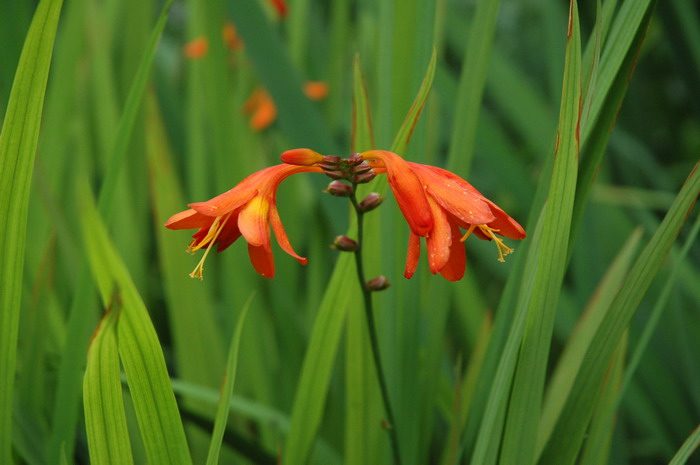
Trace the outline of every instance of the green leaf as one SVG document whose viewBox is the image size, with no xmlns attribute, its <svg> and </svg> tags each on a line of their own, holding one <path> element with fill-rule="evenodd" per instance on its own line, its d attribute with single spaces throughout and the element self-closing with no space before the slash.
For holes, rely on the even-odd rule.
<svg viewBox="0 0 700 465">
<path fill-rule="evenodd" d="M 118 317 L 117 344 L 129 387 L 147 456 L 150 463 L 175 464 L 191 464 L 190 456 L 184 432 L 159 341 L 142 300 L 126 268 L 113 245 L 94 205 L 90 203 L 91 196 L 86 181 L 81 187 L 83 206 L 82 222 L 84 239 L 93 272 L 100 290 L 103 302 L 107 305 L 112 294 L 116 292 L 122 302 L 122 311 Z"/>
<path fill-rule="evenodd" d="M 542 457 L 542 464 L 569 464 L 574 462 L 579 452 L 590 418 L 597 390 L 605 374 L 613 353 L 637 308 L 657 272 L 661 266 L 700 191 L 700 164 L 696 164 L 661 224 L 633 266 L 589 346 L 569 396 Z"/>
<path fill-rule="evenodd" d="M 89 350 L 83 385 L 83 394 L 86 428 L 90 458 L 93 463 L 108 464 L 132 464 L 133 460 L 122 394 L 119 358 L 117 343 L 116 323 L 121 307 L 118 293 L 116 293 L 96 331 Z"/>
<path fill-rule="evenodd" d="M 351 254 L 341 254 L 317 314 L 302 367 L 301 375 L 293 405 L 291 423 L 283 452 L 283 463 L 288 465 L 306 463 L 315 439 L 322 416 L 331 375 L 346 313 L 349 307 L 361 305 L 359 297 L 360 291 L 353 283 L 354 262 Z"/>
<path fill-rule="evenodd" d="M 456 107 L 450 140 L 447 168 L 452 171 L 459 172 L 463 177 L 467 177 L 471 167 L 478 123 L 491 52 L 493 46 L 497 20 L 500 7 L 500 0 L 480 0 L 477 5 L 475 14 L 470 29 L 462 67 L 456 103 Z"/>
<path fill-rule="evenodd" d="M 382 409 L 372 355 L 365 313 L 361 304 L 348 308 L 345 343 L 345 385 L 346 389 L 345 410 L 344 459 L 346 463 L 373 463 L 377 461 L 377 447 L 385 433 L 381 428 L 377 416 Z M 375 148 L 373 128 L 365 81 L 361 70 L 359 57 L 355 56 L 353 71 L 353 89 L 352 152 L 356 153 Z"/>
<path fill-rule="evenodd" d="M 12 410 L 23 273 L 25 255 L 27 219 L 30 188 L 40 128 L 45 93 L 58 21 L 63 0 L 43 0 L 38 6 L 27 35 L 14 79 L 0 138 L 0 231 L 0 310 L 0 385 L 0 463 L 11 463 Z"/>
<path fill-rule="evenodd" d="M 407 148 L 416 125 L 426 102 L 431 89 L 434 78 L 436 67 L 437 51 L 433 49 L 430 61 L 421 85 L 415 98 L 407 114 L 392 143 L 391 151 L 400 155 L 405 155 Z"/>
<path fill-rule="evenodd" d="M 700 424 L 690 435 L 682 445 L 669 463 L 669 465 L 682 465 L 686 464 L 688 460 L 691 456 L 697 449 L 700 445 Z"/>
<path fill-rule="evenodd" d="M 226 372 L 224 376 L 224 382 L 221 391 L 221 397 L 217 409 L 214 429 L 211 440 L 209 452 L 207 458 L 207 465 L 215 465 L 218 463 L 222 440 L 228 419 L 229 407 L 234 388 L 237 369 L 240 342 L 245 318 L 251 305 L 254 294 L 251 294 L 246 304 L 241 312 L 230 344 Z"/>
<path fill-rule="evenodd" d="M 85 310 L 94 305 L 94 290 L 90 283 L 90 273 L 85 263 L 79 261 L 75 266 L 78 270 L 78 280 L 69 313 L 66 334 L 66 345 L 59 370 L 55 401 L 52 414 L 52 423 L 54 427 L 48 448 L 48 456 L 52 463 L 58 463 L 61 448 L 65 447 L 72 452 L 76 429 L 78 412 L 74 403 L 79 398 L 80 382 L 82 378 L 82 366 L 94 316 Z M 98 202 L 99 210 L 108 223 L 115 204 L 115 196 L 122 169 L 129 152 L 130 137 L 134 127 L 158 43 L 165 25 L 172 0 L 168 0 L 163 7 L 152 31 L 136 74 L 131 84 L 123 112 L 116 130 L 108 160 L 106 174 L 101 187 Z"/>
<path fill-rule="evenodd" d="M 370 107 L 367 94 L 367 87 L 362 73 L 359 56 L 356 54 L 353 65 L 353 104 L 352 133 L 351 152 L 358 153 L 375 148 L 375 140 Z"/>
<path fill-rule="evenodd" d="M 570 391 L 586 350 L 618 291 L 637 253 L 642 234 L 641 229 L 636 229 L 622 248 L 602 279 L 569 338 L 548 384 L 539 427 L 536 457 L 539 457 L 555 425 Z"/>
<path fill-rule="evenodd" d="M 535 276 L 530 279 L 530 272 L 526 271 L 516 313 L 527 312 L 527 322 L 518 356 L 509 403 L 501 454 L 501 463 L 529 464 L 534 462 L 536 438 L 555 314 L 567 263 L 567 255 L 577 173 L 581 95 L 581 47 L 577 5 L 575 1 L 570 1 L 569 24 L 560 112 L 554 161 L 550 187 L 545 207 L 543 225 L 539 247 L 532 249 L 528 264 L 536 268 L 530 270 Z"/>
</svg>

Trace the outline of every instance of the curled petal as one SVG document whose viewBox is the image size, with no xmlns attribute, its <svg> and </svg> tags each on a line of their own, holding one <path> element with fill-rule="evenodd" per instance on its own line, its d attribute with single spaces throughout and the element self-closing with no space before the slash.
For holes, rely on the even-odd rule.
<svg viewBox="0 0 700 465">
<path fill-rule="evenodd" d="M 468 182 L 448 171 L 430 166 L 413 163 L 408 163 L 426 187 L 426 191 L 447 211 L 466 223 L 471 224 L 487 224 L 496 219 L 486 199 L 474 188 Z"/>
<path fill-rule="evenodd" d="M 433 228 L 433 220 L 422 184 L 407 162 L 394 153 L 380 150 L 373 150 L 361 154 L 362 158 L 367 160 L 378 159 L 382 161 L 386 170 L 388 180 L 398 204 L 412 232 L 419 236 L 427 236 Z"/>
<path fill-rule="evenodd" d="M 269 202 L 262 197 L 258 196 L 252 199 L 242 210 L 238 218 L 238 228 L 248 243 L 254 246 L 260 246 L 270 243 L 268 222 Z"/>
<path fill-rule="evenodd" d="M 269 242 L 261 246 L 255 246 L 251 244 L 248 244 L 248 251 L 251 262 L 255 269 L 262 277 L 269 278 L 274 277 L 275 272 L 275 268 L 272 250 Z"/>
<path fill-rule="evenodd" d="M 308 264 L 308 259 L 300 256 L 294 251 L 281 222 L 279 214 L 275 205 L 273 204 L 270 208 L 269 217 L 270 223 L 275 234 L 278 243 L 285 252 L 293 257 L 303 265 Z"/>
<path fill-rule="evenodd" d="M 428 197 L 428 201 L 430 205 L 434 223 L 433 229 L 426 240 L 427 244 L 429 267 L 431 273 L 436 274 L 446 265 L 450 257 L 450 248 L 452 241 L 452 235 L 451 226 L 446 213 L 432 198 Z"/>
<path fill-rule="evenodd" d="M 404 275 L 405 279 L 410 279 L 414 274 L 416 270 L 420 254 L 420 236 L 415 235 L 413 232 L 410 232 L 407 255 L 406 264 Z"/>
<path fill-rule="evenodd" d="M 492 202 L 488 201 L 491 209 L 495 216 L 495 220 L 489 223 L 489 227 L 497 230 L 499 235 L 513 239 L 523 239 L 526 237 L 526 233 L 520 224 Z"/>
<path fill-rule="evenodd" d="M 445 265 L 440 271 L 440 274 L 449 281 L 458 281 L 462 279 L 465 273 L 466 267 L 466 253 L 464 245 L 459 239 L 461 234 L 459 228 L 454 222 L 450 222 L 452 240 L 449 255 L 449 259 Z"/>
<path fill-rule="evenodd" d="M 186 229 L 193 229 L 208 228 L 213 222 L 215 218 L 210 216 L 203 215 L 192 209 L 190 209 L 178 213 L 170 217 L 165 224 L 166 227 L 173 230 Z"/>
</svg>

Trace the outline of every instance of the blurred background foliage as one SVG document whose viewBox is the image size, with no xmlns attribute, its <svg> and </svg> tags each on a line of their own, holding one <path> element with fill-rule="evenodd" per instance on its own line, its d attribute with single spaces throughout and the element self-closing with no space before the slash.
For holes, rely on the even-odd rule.
<svg viewBox="0 0 700 465">
<path fill-rule="evenodd" d="M 165 231 L 162 223 L 190 202 L 202 201 L 231 188 L 251 172 L 276 163 L 281 152 L 298 146 L 347 157 L 351 151 L 353 62 L 356 55 L 364 73 L 378 148 L 388 149 L 422 82 L 434 46 L 438 59 L 432 91 L 405 156 L 409 160 L 447 167 L 464 178 L 533 232 L 538 185 L 549 181 L 562 89 L 569 6 L 564 0 L 500 1 L 493 31 L 473 20 L 487 1 L 409 0 L 173 1 L 132 130 L 119 133 L 128 96 L 163 2 L 152 0 L 68 0 L 63 6 L 49 79 L 30 200 L 15 389 L 14 456 L 18 463 L 58 463 L 63 453 L 69 463 L 89 463 L 80 391 L 87 346 L 105 307 L 82 275 L 89 269 L 81 223 L 83 191 L 76 189 L 86 178 L 96 193 L 111 176 L 117 190 L 102 216 L 119 253 L 153 320 L 175 389 L 194 463 L 204 462 L 231 333 L 247 298 L 256 291 L 242 336 L 236 388 L 221 463 L 272 463 L 285 445 L 307 346 L 338 255 L 327 246 L 348 228 L 349 211 L 340 200 L 321 194 L 326 182 L 322 176 L 296 176 L 283 184 L 277 196 L 282 219 L 296 249 L 310 260 L 305 268 L 275 248 L 277 276 L 268 281 L 255 274 L 242 243 L 209 258 L 203 282 L 187 277 L 199 259 L 185 254 L 188 232 Z M 693 0 L 668 0 L 656 6 L 578 230 L 558 301 L 549 365 L 550 373 L 594 292 L 635 228 L 641 228 L 642 247 L 658 226 L 700 154 L 700 10 Z M 405 463 L 450 463 L 450 440 L 456 427 L 460 454 L 467 464 L 477 433 L 465 426 L 480 416 L 458 402 L 485 404 L 486 394 L 473 387 L 508 276 L 523 271 L 516 262 L 527 246 L 510 242 L 517 252 L 503 265 L 490 244 L 467 240 L 467 278 L 453 285 L 429 274 L 424 261 L 411 282 L 402 278 L 408 231 L 392 198 L 375 213 L 368 262 L 370 276 L 384 273 L 395 286 L 376 297 L 380 332 Z M 638 308 L 625 339 L 628 354 L 647 346 L 622 399 L 602 458 L 587 463 L 666 464 L 700 420 L 700 246 L 693 242 L 681 263 L 676 258 L 691 229 L 687 226 Z M 348 297 L 343 343 L 328 349 L 333 368 L 312 458 L 313 463 L 390 463 L 388 443 L 380 425 L 381 405 L 370 368 L 359 380 L 352 371 L 369 363 L 369 354 L 352 347 L 366 343 L 361 321 L 354 317 L 360 296 Z M 37 1 L 3 1 L 0 29 L 0 111 L 4 114 L 21 50 Z M 599 16 L 596 1 L 579 4 L 582 44 L 592 41 Z M 467 74 L 474 74 L 473 132 L 459 105 L 459 89 Z M 136 463 L 146 460 L 127 394 L 127 416 Z M 602 8 L 614 21 L 626 2 L 606 0 Z M 110 161 L 119 143 L 127 143 L 122 164 Z M 585 54 L 582 68 L 586 74 L 596 60 Z M 353 396 L 355 383 L 363 384 L 366 397 Z M 348 413 L 355 407 L 370 412 L 357 418 Z M 648 346 L 639 345 L 646 330 L 652 336 Z M 672 293 L 662 293 L 673 271 Z M 476 59 L 472 50 L 484 51 L 486 61 Z M 697 221 L 697 208 L 688 218 L 689 225 Z"/>
</svg>

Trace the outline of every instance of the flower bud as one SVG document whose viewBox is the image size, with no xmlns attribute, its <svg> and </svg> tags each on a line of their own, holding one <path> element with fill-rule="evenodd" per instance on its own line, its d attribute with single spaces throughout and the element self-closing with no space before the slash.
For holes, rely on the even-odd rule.
<svg viewBox="0 0 700 465">
<path fill-rule="evenodd" d="M 367 183 L 371 181 L 376 177 L 376 173 L 372 170 L 359 174 L 357 174 L 351 177 L 351 181 L 356 184 Z"/>
<path fill-rule="evenodd" d="M 368 281 L 365 285 L 366 289 L 370 291 L 380 291 L 386 289 L 391 285 L 388 280 L 385 276 L 381 275 Z"/>
<path fill-rule="evenodd" d="M 364 213 L 368 212 L 376 208 L 383 203 L 384 197 L 378 193 L 372 192 L 367 195 L 358 205 L 359 210 Z"/>
<path fill-rule="evenodd" d="M 359 164 L 354 166 L 353 166 L 351 170 L 353 174 L 359 174 L 367 172 L 371 170 L 371 166 L 365 161 L 364 161 Z"/>
<path fill-rule="evenodd" d="M 357 242 L 347 236 L 343 235 L 341 236 L 337 236 L 333 242 L 332 247 L 340 251 L 353 252 L 357 250 L 358 246 Z"/>
<path fill-rule="evenodd" d="M 301 149 L 295 149 L 286 151 L 280 156 L 282 162 L 293 165 L 311 166 L 322 162 L 324 158 L 322 155 L 310 149 L 303 148 Z"/>
<path fill-rule="evenodd" d="M 336 171 L 340 169 L 340 162 L 341 160 L 339 156 L 329 155 L 327 156 L 323 156 L 319 166 L 323 169 L 329 171 Z"/>
<path fill-rule="evenodd" d="M 349 197 L 353 192 L 353 187 L 350 185 L 341 181 L 335 180 L 337 181 L 332 181 L 324 192 L 328 193 L 335 196 L 342 197 Z"/>
<path fill-rule="evenodd" d="M 347 175 L 345 172 L 341 171 L 324 171 L 324 175 L 325 174 L 332 179 L 340 180 L 341 179 L 347 179 Z"/>
<path fill-rule="evenodd" d="M 353 154 L 353 155 L 346 159 L 346 162 L 351 166 L 355 166 L 361 164 L 364 160 L 360 154 L 358 153 Z"/>
</svg>

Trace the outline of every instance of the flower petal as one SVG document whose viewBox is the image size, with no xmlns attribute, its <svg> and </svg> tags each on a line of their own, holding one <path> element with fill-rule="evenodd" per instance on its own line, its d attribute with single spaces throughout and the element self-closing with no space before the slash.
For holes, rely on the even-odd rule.
<svg viewBox="0 0 700 465">
<path fill-rule="evenodd" d="M 462 279 L 465 273 L 466 267 L 466 253 L 464 245 L 459 239 L 461 234 L 458 226 L 454 222 L 450 222 L 452 241 L 450 249 L 449 259 L 445 266 L 440 271 L 441 276 L 442 276 L 449 281 L 458 281 Z"/>
<path fill-rule="evenodd" d="M 487 224 L 496 219 L 486 199 L 474 188 L 469 183 L 458 176 L 446 170 L 430 166 L 413 163 L 408 163 L 426 187 L 427 194 L 431 196 L 446 210 L 466 223 L 471 224 Z"/>
<path fill-rule="evenodd" d="M 261 246 L 270 243 L 268 220 L 269 206 L 269 201 L 261 196 L 256 196 L 243 208 L 238 218 L 238 228 L 248 243 L 254 246 Z"/>
<path fill-rule="evenodd" d="M 283 250 L 304 265 L 308 264 L 308 259 L 300 256 L 294 251 L 284 229 L 276 206 L 273 203 L 270 208 L 269 217 L 270 223 L 275 234 L 278 243 Z"/>
<path fill-rule="evenodd" d="M 210 216 L 203 215 L 192 209 L 188 209 L 171 216 L 165 224 L 166 227 L 173 230 L 203 228 L 208 228 L 213 222 L 215 218 Z"/>
<path fill-rule="evenodd" d="M 426 240 L 427 244 L 429 267 L 431 273 L 436 274 L 446 265 L 450 257 L 450 248 L 452 241 L 452 233 L 450 223 L 444 210 L 430 197 L 427 198 L 430 206 L 435 226 Z"/>
<path fill-rule="evenodd" d="M 222 216 L 231 211 L 244 205 L 250 201 L 258 192 L 257 187 L 262 181 L 262 171 L 254 174 L 245 179 L 234 188 L 207 201 L 189 204 L 188 206 L 200 213 L 209 216 Z"/>
<path fill-rule="evenodd" d="M 404 275 L 405 279 L 410 279 L 414 274 L 416 270 L 420 254 L 420 236 L 415 235 L 413 232 L 410 232 L 407 255 L 406 264 Z"/>
<path fill-rule="evenodd" d="M 495 229 L 499 235 L 513 239 L 522 239 L 526 237 L 526 233 L 523 227 L 516 221 L 496 205 L 492 202 L 488 201 L 492 211 L 495 216 L 495 220 L 489 223 L 489 227 Z"/>
<path fill-rule="evenodd" d="M 388 180 L 398 204 L 413 233 L 419 236 L 427 236 L 433 228 L 433 221 L 423 185 L 408 163 L 399 156 L 391 152 L 378 150 L 373 150 L 361 154 L 364 159 L 380 159 L 384 164 Z"/>
<path fill-rule="evenodd" d="M 238 218 L 239 212 L 233 212 L 219 233 L 217 240 L 218 245 L 217 252 L 221 252 L 226 249 L 241 236 L 241 233 L 238 226 Z"/>
<path fill-rule="evenodd" d="M 253 246 L 252 244 L 248 244 L 248 251 L 251 262 L 255 269 L 262 277 L 269 278 L 274 277 L 275 271 L 274 260 L 272 250 L 269 242 L 261 246 Z"/>
</svg>

